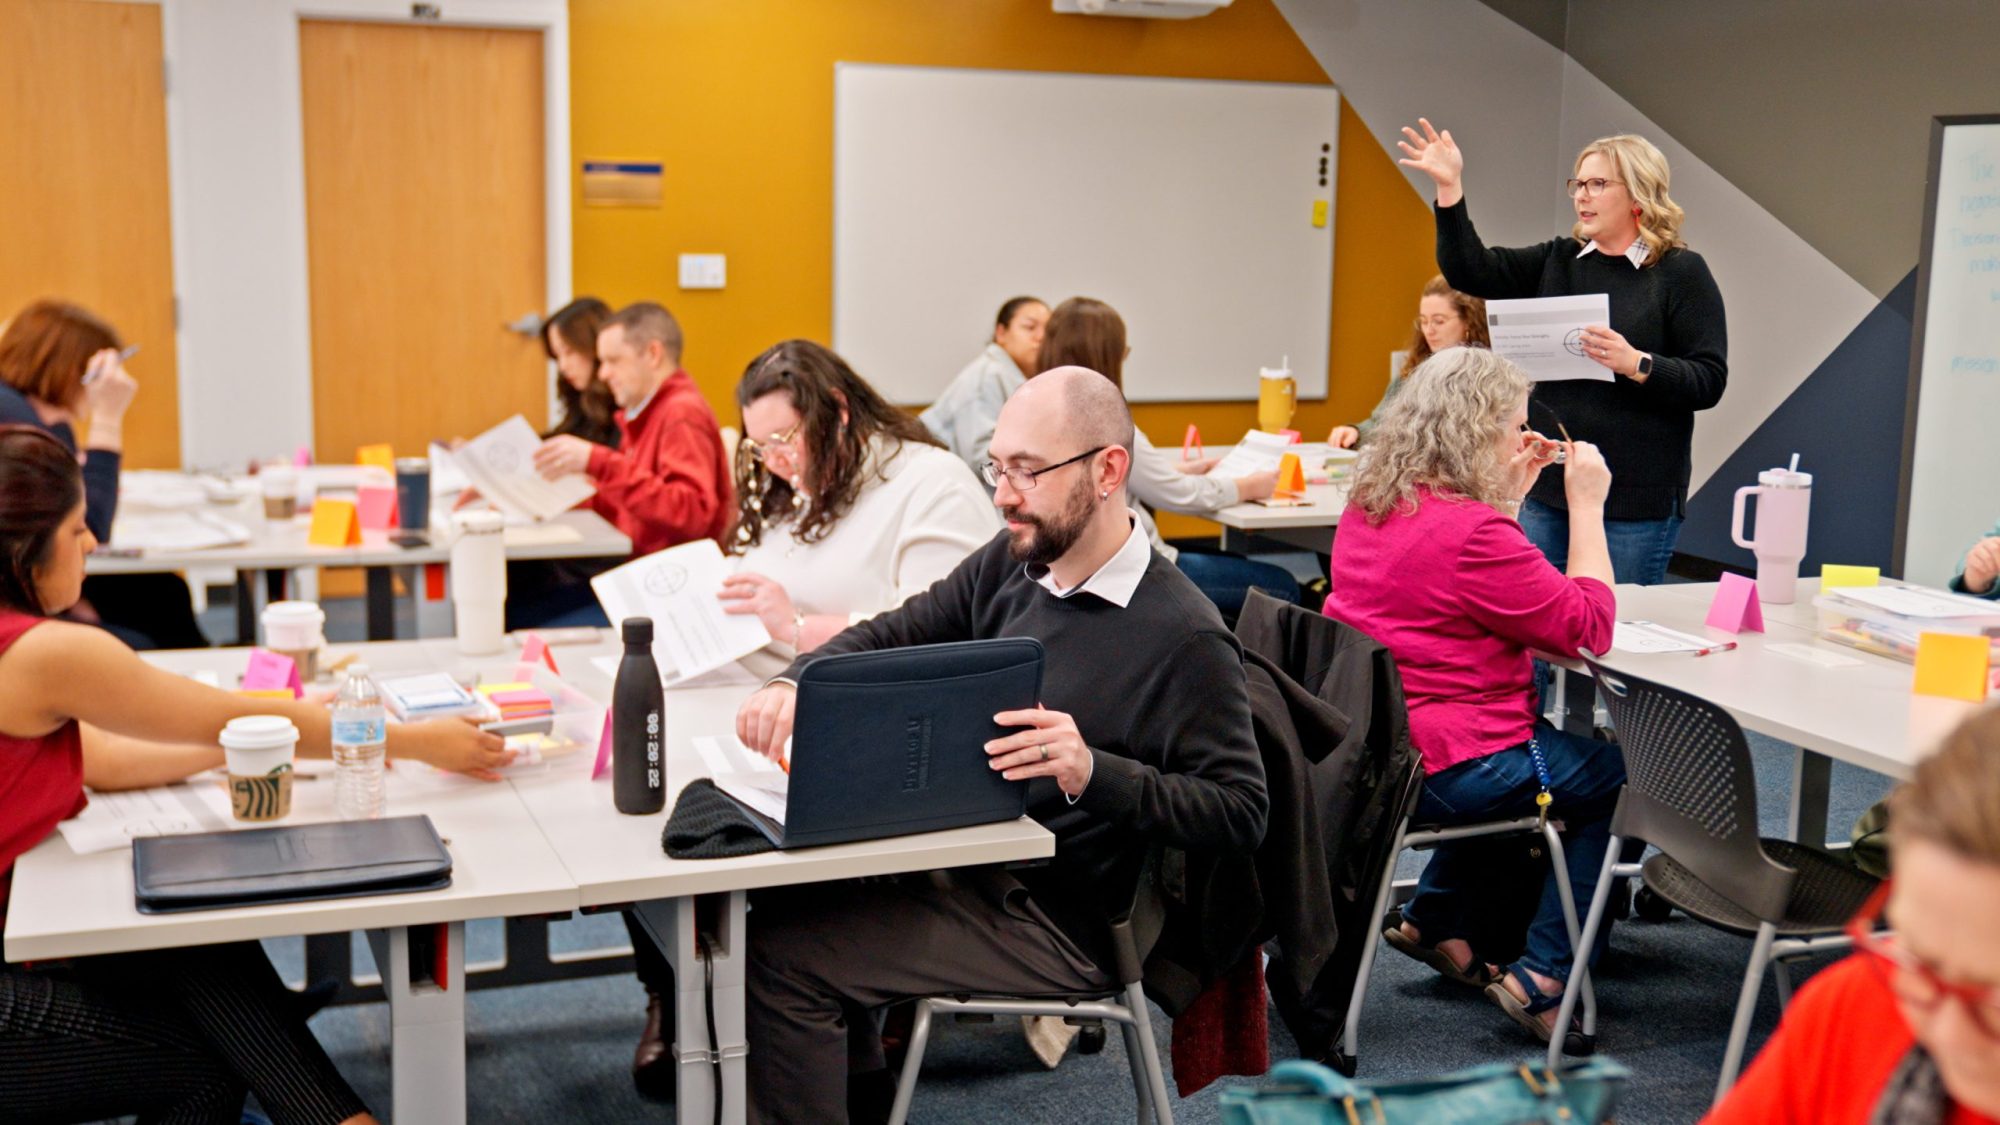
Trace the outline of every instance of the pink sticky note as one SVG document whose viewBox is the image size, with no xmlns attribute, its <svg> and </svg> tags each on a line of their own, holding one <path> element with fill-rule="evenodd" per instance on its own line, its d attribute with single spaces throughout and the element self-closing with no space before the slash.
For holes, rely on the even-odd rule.
<svg viewBox="0 0 2000 1125">
<path fill-rule="evenodd" d="M 1302 438 L 1301 432 L 1293 429 L 1279 429 L 1276 434 L 1285 438 L 1287 444 L 1301 443 Z"/>
<path fill-rule="evenodd" d="M 536 632 L 526 632 L 523 637 L 521 660 L 525 663 L 542 662 L 556 675 L 561 674 L 551 650 L 544 640 Z"/>
<path fill-rule="evenodd" d="M 1182 454 L 1183 460 L 1200 460 L 1203 456 L 1203 445 L 1198 426 L 1189 423 L 1185 433 Z"/>
<path fill-rule="evenodd" d="M 296 450 L 293 461 L 294 465 L 300 467 L 312 466 L 313 460 L 310 448 L 302 445 Z"/>
<path fill-rule="evenodd" d="M 362 529 L 387 530 L 395 527 L 397 518 L 396 488 L 383 486 L 362 486 L 357 489 L 359 519 Z"/>
<path fill-rule="evenodd" d="M 241 684 L 242 690 L 273 690 L 290 689 L 295 699 L 303 695 L 302 681 L 294 660 L 289 657 L 260 648 L 253 648 Z"/>
<path fill-rule="evenodd" d="M 593 780 L 600 778 L 609 766 L 612 749 L 612 713 L 607 709 L 599 746 L 591 776 Z"/>
<path fill-rule="evenodd" d="M 1715 596 L 1705 622 L 1708 626 L 1732 633 L 1765 631 L 1756 584 L 1752 579 L 1736 574 L 1726 573 L 1721 576 Z"/>
</svg>

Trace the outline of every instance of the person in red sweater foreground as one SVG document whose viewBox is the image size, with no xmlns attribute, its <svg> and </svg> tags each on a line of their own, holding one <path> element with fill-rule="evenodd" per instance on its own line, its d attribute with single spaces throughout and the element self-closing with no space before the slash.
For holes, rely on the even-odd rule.
<svg viewBox="0 0 2000 1125">
<path fill-rule="evenodd" d="M 1853 923 L 1857 954 L 1815 976 L 1787 1009 L 1780 1027 L 1742 1079 L 1706 1120 L 1712 1125 L 1992 1125 L 2000 1120 L 2000 711 L 1986 709 L 1966 720 L 1890 799 L 1894 875 Z"/>
<path fill-rule="evenodd" d="M 586 472 L 598 491 L 585 503 L 633 540 L 633 558 L 703 538 L 721 540 L 733 513 L 731 471 L 715 416 L 691 378 L 679 366 L 683 339 L 680 325 L 665 307 L 642 301 L 620 310 L 606 322 L 597 335 L 598 375 L 611 391 L 618 408 L 619 447 L 615 449 L 566 434 L 549 437 L 536 452 L 535 468 L 550 479 Z M 507 628 L 576 624 L 606 624 L 587 581 L 605 566 L 578 560 L 553 563 L 512 564 L 508 573 Z"/>
</svg>

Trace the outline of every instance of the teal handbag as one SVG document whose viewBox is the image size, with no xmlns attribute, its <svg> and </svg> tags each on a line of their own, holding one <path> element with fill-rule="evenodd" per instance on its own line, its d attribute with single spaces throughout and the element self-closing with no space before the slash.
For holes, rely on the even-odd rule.
<svg viewBox="0 0 2000 1125">
<path fill-rule="evenodd" d="M 1489 1064 L 1419 1081 L 1364 1083 L 1348 1080 L 1325 1066 L 1301 1060 L 1281 1063 L 1271 1071 L 1272 1084 L 1261 1087 L 1232 1087 L 1220 1095 L 1221 1120 L 1227 1125 L 1597 1125 L 1610 1120 L 1629 1079 L 1629 1071 L 1608 1059 L 1595 1057 L 1567 1063 L 1554 1074 L 1537 1063 L 1519 1065 Z"/>
</svg>

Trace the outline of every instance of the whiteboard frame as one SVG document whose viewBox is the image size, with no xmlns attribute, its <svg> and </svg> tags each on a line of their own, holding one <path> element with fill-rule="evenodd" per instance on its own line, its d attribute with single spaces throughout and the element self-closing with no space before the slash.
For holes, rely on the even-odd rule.
<svg viewBox="0 0 2000 1125">
<path fill-rule="evenodd" d="M 1943 154 L 1946 132 L 1957 126 L 2000 126 L 2000 113 L 1965 115 L 1943 115 L 1932 118 L 1920 254 L 1914 300 L 1903 442 L 1892 556 L 1900 576 L 1913 582 L 1936 577 L 1935 567 L 1942 565 L 1932 552 L 1924 552 L 1922 558 L 1911 558 L 1911 519 L 1916 479 L 1916 460 L 1926 343 Z M 1970 547 L 1993 516 L 1990 512 L 1965 540 L 1964 547 Z"/>
<path fill-rule="evenodd" d="M 1324 145 L 1324 186 L 1315 189 L 1325 201 L 1324 262 L 1313 280 L 1319 307 L 1314 345 L 1319 355 L 1291 355 L 1299 400 L 1325 400 L 1331 387 L 1333 274 L 1338 210 L 1339 136 L 1342 96 L 1337 86 L 1306 83 L 966 67 L 916 66 L 840 60 L 834 67 L 833 144 L 834 159 L 831 254 L 831 335 L 834 348 L 846 356 L 854 341 L 842 339 L 842 247 L 851 236 L 843 231 L 842 161 L 843 74 L 868 71 L 923 72 L 1036 79 L 1079 79 L 1105 83 L 1140 82 L 1223 88 L 1261 88 L 1310 91 L 1330 99 L 1329 133 L 1315 142 Z M 1241 377 L 1218 383 L 1214 393 L 1184 393 L 1180 387 L 1160 387 L 1146 376 L 1146 358 L 1127 370 L 1126 396 L 1132 402 L 1253 402 L 1257 396 L 1256 367 L 1278 365 L 1285 355 L 1245 354 L 1232 373 Z M 962 363 L 988 341 L 976 335 L 981 322 L 971 323 L 964 355 L 941 367 L 929 395 L 912 397 L 893 379 L 878 383 L 890 400 L 909 405 L 930 402 Z M 1074 295 L 1110 296 L 1086 288 L 1082 294 L 1068 290 L 1043 294 L 1052 305 Z M 1156 343 L 1137 339 L 1147 358 L 1165 353 Z M 994 306 L 1015 292 L 994 290 Z M 1311 216 L 1300 214 L 1298 221 L 1307 225 Z M 1283 345 L 1273 345 L 1272 351 L 1283 353 Z"/>
</svg>

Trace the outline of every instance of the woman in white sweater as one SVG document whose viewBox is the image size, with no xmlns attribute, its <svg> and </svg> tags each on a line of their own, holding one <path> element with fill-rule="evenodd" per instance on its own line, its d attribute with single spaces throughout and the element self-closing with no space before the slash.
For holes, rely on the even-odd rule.
<svg viewBox="0 0 2000 1125">
<path fill-rule="evenodd" d="M 726 612 L 758 615 L 775 639 L 770 653 L 789 661 L 796 652 L 810 651 L 855 621 L 898 605 L 945 575 L 999 531 L 1002 524 L 985 490 L 964 462 L 940 446 L 923 425 L 887 402 L 836 354 L 809 340 L 792 340 L 773 346 L 750 364 L 737 390 L 743 433 L 736 459 L 737 524 L 727 547 L 743 561 L 721 592 Z"/>
</svg>

